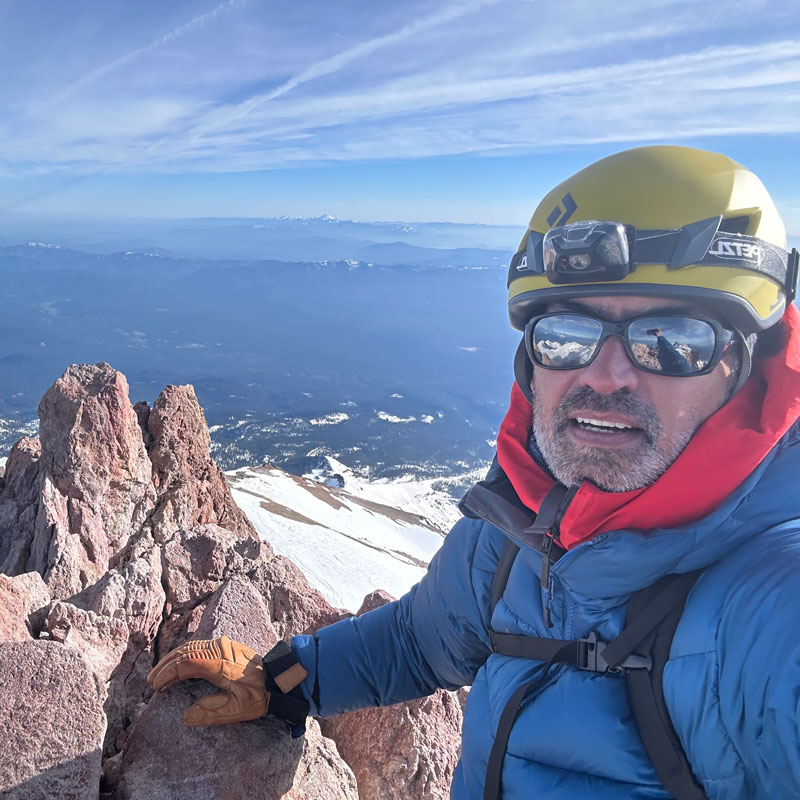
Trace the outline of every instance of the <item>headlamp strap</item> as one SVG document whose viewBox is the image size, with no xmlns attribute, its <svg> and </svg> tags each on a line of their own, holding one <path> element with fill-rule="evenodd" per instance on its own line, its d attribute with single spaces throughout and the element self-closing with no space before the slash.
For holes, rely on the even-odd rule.
<svg viewBox="0 0 800 800">
<path fill-rule="evenodd" d="M 704 266 L 725 267 L 748 270 L 767 276 L 780 285 L 788 288 L 790 276 L 789 253 L 776 245 L 756 237 L 718 231 L 708 238 L 708 227 L 702 228 L 697 222 L 696 236 L 692 237 L 689 227 L 679 230 L 637 230 L 632 255 L 633 264 L 667 264 L 669 269 L 677 269 L 689 266 Z"/>
</svg>

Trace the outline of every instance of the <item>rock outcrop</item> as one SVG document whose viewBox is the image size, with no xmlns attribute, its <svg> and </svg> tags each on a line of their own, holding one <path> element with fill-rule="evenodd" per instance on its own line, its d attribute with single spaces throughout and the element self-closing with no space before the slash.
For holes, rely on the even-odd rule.
<svg viewBox="0 0 800 800">
<path fill-rule="evenodd" d="M 101 798 L 123 800 L 151 796 L 176 799 L 270 798 L 344 800 L 404 797 L 445 798 L 458 748 L 461 708 L 455 696 L 442 692 L 419 701 L 308 725 L 306 736 L 292 740 L 284 723 L 273 718 L 211 728 L 185 728 L 182 712 L 211 686 L 191 680 L 155 697 L 144 679 L 159 657 L 187 639 L 227 635 L 265 653 L 279 640 L 316 629 L 348 614 L 329 605 L 290 560 L 274 553 L 234 502 L 224 476 L 210 457 L 208 428 L 192 387 L 167 386 L 150 409 L 145 403 L 129 404 L 126 378 L 106 364 L 71 366 L 47 392 L 40 405 L 40 439 L 21 439 L 12 449 L 0 482 L 0 725 L 6 752 L 0 762 L 0 791 L 4 797 Z M 389 601 L 385 593 L 372 593 L 361 612 Z"/>
<path fill-rule="evenodd" d="M 354 772 L 358 783 L 360 800 L 447 800 L 451 781 L 460 752 L 460 732 L 462 720 L 462 708 L 455 694 L 438 689 L 432 696 L 388 707 L 365 709 L 321 721 L 322 733 L 336 741 L 341 755 Z M 394 599 L 386 592 L 379 590 L 368 594 L 358 615 L 375 609 Z"/>
</svg>

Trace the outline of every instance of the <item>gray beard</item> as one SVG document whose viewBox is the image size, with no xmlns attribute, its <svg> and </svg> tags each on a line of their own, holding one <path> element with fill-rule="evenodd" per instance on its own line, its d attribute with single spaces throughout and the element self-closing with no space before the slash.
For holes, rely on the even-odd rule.
<svg viewBox="0 0 800 800">
<path fill-rule="evenodd" d="M 556 409 L 551 421 L 547 423 L 536 414 L 536 393 L 534 385 L 533 432 L 536 444 L 552 474 L 567 487 L 588 479 L 605 491 L 614 492 L 632 491 L 652 484 L 665 472 L 687 445 L 699 424 L 660 443 L 663 427 L 660 419 L 654 410 L 625 389 L 606 395 L 599 394 L 589 387 L 579 387 L 565 395 Z M 638 446 L 630 450 L 620 451 L 578 445 L 572 442 L 567 433 L 571 413 L 578 410 L 622 413 L 644 431 Z"/>
</svg>

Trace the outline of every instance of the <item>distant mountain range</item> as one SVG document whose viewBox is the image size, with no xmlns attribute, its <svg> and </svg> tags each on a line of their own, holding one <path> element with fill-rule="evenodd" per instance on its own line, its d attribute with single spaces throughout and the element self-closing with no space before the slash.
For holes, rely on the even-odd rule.
<svg viewBox="0 0 800 800">
<path fill-rule="evenodd" d="M 313 218 L 211 218 L 149 221 L 33 221 L 21 216 L 10 215 L 0 221 L 0 244 L 9 245 L 21 242 L 31 242 L 43 246 L 58 245 L 88 253 L 108 255 L 117 251 L 184 258 L 275 260 L 295 262 L 349 259 L 384 265 L 487 265 L 507 262 L 525 231 L 522 227 L 448 223 L 358 222 L 325 216 Z"/>
<path fill-rule="evenodd" d="M 150 400 L 166 384 L 193 383 L 212 430 L 214 457 L 227 470 L 268 460 L 290 468 L 311 453 L 337 456 L 372 477 L 435 476 L 472 469 L 488 462 L 513 378 L 511 364 L 517 335 L 510 329 L 505 311 L 506 253 L 473 246 L 483 226 L 431 225 L 418 226 L 321 220 L 181 220 L 186 241 L 217 238 L 220 250 L 241 237 L 244 250 L 276 230 L 301 247 L 300 231 L 315 236 L 321 228 L 350 233 L 350 253 L 368 251 L 373 258 L 271 259 L 174 257 L 175 240 L 161 247 L 175 226 L 151 231 L 147 249 L 101 253 L 77 249 L 44 237 L 0 248 L 0 278 L 6 288 L 0 296 L 0 457 L 23 430 L 34 431 L 37 400 L 69 364 L 107 362 L 128 375 L 132 400 Z M 463 242 L 463 247 L 431 247 L 436 238 L 442 243 Z M 376 241 L 376 230 L 391 241 Z"/>
</svg>

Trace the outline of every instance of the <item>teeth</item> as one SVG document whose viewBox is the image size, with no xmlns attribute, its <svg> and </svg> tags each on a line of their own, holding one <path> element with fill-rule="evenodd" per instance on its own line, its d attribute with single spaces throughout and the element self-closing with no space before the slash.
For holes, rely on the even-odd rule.
<svg viewBox="0 0 800 800">
<path fill-rule="evenodd" d="M 576 420 L 579 424 L 592 426 L 597 428 L 612 429 L 631 430 L 633 426 L 621 423 L 611 422 L 593 419 L 591 418 L 576 418 Z"/>
</svg>

